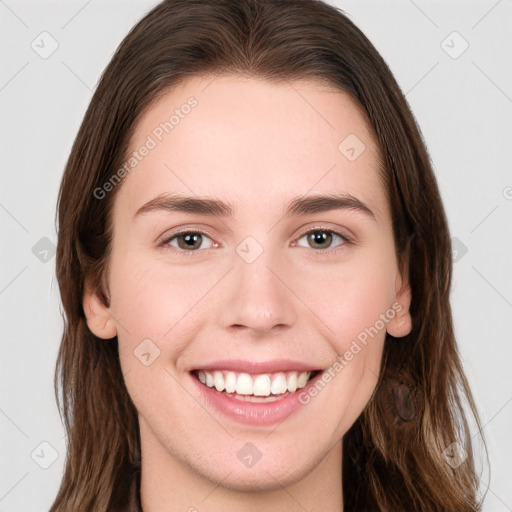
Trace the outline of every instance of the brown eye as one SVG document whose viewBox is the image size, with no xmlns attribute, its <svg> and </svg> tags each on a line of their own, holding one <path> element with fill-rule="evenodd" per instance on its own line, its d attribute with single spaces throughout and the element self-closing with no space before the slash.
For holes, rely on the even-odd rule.
<svg viewBox="0 0 512 512">
<path fill-rule="evenodd" d="M 205 234 L 200 232 L 188 231 L 173 236 L 166 241 L 166 243 L 179 249 L 190 252 L 195 251 L 201 248 L 202 242 L 206 239 L 210 241 L 210 246 L 202 248 L 207 248 L 211 247 L 211 239 Z"/>
<path fill-rule="evenodd" d="M 313 248 L 317 248 L 324 249 L 329 247 L 332 242 L 332 234 L 328 232 L 323 232 L 315 231 L 317 232 L 312 232 L 307 235 L 308 241 Z"/>
<path fill-rule="evenodd" d="M 340 245 L 348 241 L 347 237 L 333 231 L 327 230 L 320 230 L 316 229 L 308 232 L 299 239 L 298 245 L 309 247 L 316 249 L 322 250 L 331 249 L 331 245 L 336 238 L 341 242 L 337 244 Z M 307 245 L 300 244 L 300 240 L 307 237 Z"/>
</svg>

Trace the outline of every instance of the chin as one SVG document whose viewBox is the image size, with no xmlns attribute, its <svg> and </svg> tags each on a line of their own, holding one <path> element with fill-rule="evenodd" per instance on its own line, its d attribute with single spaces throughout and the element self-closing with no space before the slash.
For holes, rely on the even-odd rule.
<svg viewBox="0 0 512 512">
<path fill-rule="evenodd" d="M 201 467 L 202 477 L 214 482 L 224 488 L 238 492 L 253 493 L 274 491 L 298 483 L 314 470 L 320 464 L 326 454 L 321 453 L 309 455 L 298 450 L 288 454 L 280 453 L 278 447 L 273 448 L 269 443 L 259 460 L 250 467 L 246 466 L 238 460 L 236 452 L 228 459 L 216 460 L 209 468 Z"/>
<path fill-rule="evenodd" d="M 276 471 L 271 468 L 261 467 L 259 469 L 253 468 L 245 468 L 233 467 L 232 472 L 225 476 L 217 475 L 217 478 L 211 479 L 216 481 L 219 485 L 229 490 L 246 493 L 252 493 L 276 491 L 293 484 L 297 482 L 302 478 L 296 467 L 292 474 L 281 471 Z"/>
</svg>

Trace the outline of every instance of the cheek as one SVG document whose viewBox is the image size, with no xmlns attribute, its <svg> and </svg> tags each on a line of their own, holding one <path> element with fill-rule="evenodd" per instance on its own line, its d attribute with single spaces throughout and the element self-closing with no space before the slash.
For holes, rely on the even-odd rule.
<svg viewBox="0 0 512 512">
<path fill-rule="evenodd" d="M 194 299 L 181 289 L 183 283 L 177 280 L 176 272 L 165 272 L 154 262 L 128 257 L 113 263 L 110 275 L 110 287 L 112 299 L 111 310 L 115 318 L 118 329 L 118 342 L 120 363 L 128 392 L 138 411 L 146 417 L 159 418 L 162 414 L 169 416 L 168 410 L 173 404 L 187 401 L 182 388 L 177 382 L 174 375 L 173 364 L 185 350 L 188 338 L 182 330 L 188 325 L 186 311 Z"/>
<path fill-rule="evenodd" d="M 333 342 L 339 354 L 347 345 L 362 332 L 376 325 L 379 331 L 384 331 L 381 319 L 391 308 L 394 294 L 394 284 L 395 274 L 392 258 L 373 258 L 362 256 L 338 265 L 315 266 L 296 274 L 294 288 L 300 298 L 313 314 L 323 334 Z"/>
<path fill-rule="evenodd" d="M 138 380 L 137 389 L 141 389 L 145 381 L 149 387 L 157 385 L 157 380 L 166 377 L 165 371 L 175 366 L 205 324 L 213 318 L 207 301 L 202 300 L 208 293 L 215 278 L 211 272 L 185 272 L 177 267 L 166 265 L 160 261 L 131 258 L 120 259 L 113 265 L 110 277 L 111 311 L 117 323 L 120 361 L 125 375 L 129 372 L 131 377 Z"/>
<path fill-rule="evenodd" d="M 129 339 L 134 342 L 148 337 L 162 340 L 168 332 L 183 318 L 197 300 L 201 290 L 201 283 L 196 279 L 184 280 L 177 269 L 163 265 L 157 261 L 132 258 L 127 258 L 112 265 L 111 278 L 111 289 L 112 299 L 111 310 L 121 328 L 120 335 L 123 340 Z"/>
<path fill-rule="evenodd" d="M 112 297 L 111 310 L 121 328 L 120 336 L 126 338 L 127 333 L 131 339 L 149 335 L 148 328 L 155 324 L 155 320 L 162 316 L 168 303 L 169 297 L 163 297 L 155 284 L 157 280 L 153 271 L 141 262 L 131 262 L 127 260 L 111 271 L 111 291 Z"/>
<path fill-rule="evenodd" d="M 324 376 L 326 380 L 326 392 L 322 392 L 322 405 L 320 409 L 331 412 L 322 417 L 326 428 L 336 438 L 344 435 L 362 412 L 370 399 L 378 381 L 390 308 L 388 291 L 386 285 L 388 280 L 384 279 L 380 283 L 375 280 L 369 280 L 367 286 L 363 286 L 362 280 L 353 277 L 339 280 L 341 292 L 324 295 L 325 307 L 320 309 L 333 332 L 324 332 L 333 352 L 331 365 Z M 329 315 L 324 313 L 329 308 Z"/>
<path fill-rule="evenodd" d="M 325 385 L 328 390 L 325 394 L 321 391 L 323 406 L 328 410 L 338 412 L 324 416 L 322 420 L 330 424 L 325 427 L 341 436 L 348 430 L 367 404 L 377 383 L 382 356 L 387 324 L 394 315 L 392 304 L 394 289 L 394 270 L 392 254 L 388 257 L 381 255 L 371 257 L 364 255 L 346 265 L 340 265 L 338 270 L 331 267 L 324 272 L 309 272 L 311 279 L 305 280 L 302 276 L 299 288 L 302 297 L 308 297 L 306 302 L 314 314 L 316 324 L 333 349 L 332 362 Z"/>
</svg>

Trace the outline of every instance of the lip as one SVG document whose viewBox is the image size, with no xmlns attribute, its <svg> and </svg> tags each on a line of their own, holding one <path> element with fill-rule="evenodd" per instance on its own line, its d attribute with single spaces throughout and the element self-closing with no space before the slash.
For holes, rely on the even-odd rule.
<svg viewBox="0 0 512 512">
<path fill-rule="evenodd" d="M 286 418 L 304 407 L 304 404 L 299 401 L 299 395 L 309 390 L 322 375 L 322 370 L 315 376 L 303 387 L 294 392 L 289 394 L 282 398 L 271 402 L 253 402 L 243 401 L 226 395 L 225 392 L 220 392 L 201 383 L 197 377 L 195 371 L 191 371 L 190 375 L 199 393 L 201 401 L 205 403 L 206 407 L 220 413 L 226 417 L 236 422 L 253 426 L 269 426 L 284 421 Z M 216 363 L 215 368 L 229 369 L 235 372 L 235 367 L 220 366 Z M 207 366 L 201 368 L 208 370 Z M 208 367 L 213 370 L 214 366 Z M 256 363 L 257 368 L 261 367 Z M 280 370 L 284 366 L 279 366 Z M 247 365 L 244 370 L 247 371 Z"/>
<path fill-rule="evenodd" d="M 239 359 L 228 359 L 224 360 L 220 360 L 195 367 L 189 371 L 205 370 L 207 371 L 224 370 L 238 372 L 243 372 L 251 374 L 264 373 L 271 373 L 291 371 L 296 371 L 300 372 L 309 371 L 323 371 L 324 368 L 312 366 L 301 362 L 285 359 L 258 362 Z"/>
</svg>

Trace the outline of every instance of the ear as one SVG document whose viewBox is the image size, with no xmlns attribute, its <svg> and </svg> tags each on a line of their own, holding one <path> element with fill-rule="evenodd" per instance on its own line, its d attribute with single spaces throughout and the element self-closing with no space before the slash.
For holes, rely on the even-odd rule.
<svg viewBox="0 0 512 512">
<path fill-rule="evenodd" d="M 394 337 L 403 337 L 410 333 L 412 326 L 412 319 L 410 313 L 410 307 L 412 296 L 410 286 L 407 278 L 403 278 L 400 272 L 398 272 L 395 281 L 395 286 L 396 298 L 392 308 L 395 312 L 395 316 L 387 323 L 387 332 Z"/>
<path fill-rule="evenodd" d="M 98 291 L 90 286 L 89 282 L 86 282 L 85 290 L 83 298 L 83 308 L 87 320 L 87 324 L 92 333 L 98 337 L 104 339 L 113 339 L 117 334 L 117 329 L 114 319 L 110 313 L 109 307 L 105 305 Z"/>
</svg>

